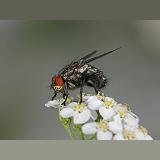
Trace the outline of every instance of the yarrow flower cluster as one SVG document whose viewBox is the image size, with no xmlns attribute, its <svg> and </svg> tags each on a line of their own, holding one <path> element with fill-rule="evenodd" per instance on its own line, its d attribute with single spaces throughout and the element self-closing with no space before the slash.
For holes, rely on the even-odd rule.
<svg viewBox="0 0 160 160">
<path fill-rule="evenodd" d="M 118 104 L 113 98 L 98 94 L 99 95 L 84 95 L 83 93 L 83 101 L 80 105 L 77 100 L 72 97 L 67 99 L 66 106 L 61 106 L 63 99 L 50 101 L 45 104 L 46 107 L 50 107 L 59 108 L 59 115 L 61 123 L 67 130 L 70 136 L 74 139 L 74 137 L 70 128 L 71 121 L 73 120 L 73 123 L 75 131 L 80 137 L 80 139 L 84 139 L 84 138 L 83 134 L 88 135 L 92 135 L 87 139 L 108 140 L 153 140 L 153 138 L 149 135 L 147 130 L 143 127 L 139 125 L 140 120 L 131 110 L 128 106 L 127 104 Z M 70 120 L 68 124 L 66 122 L 66 120 Z M 66 123 L 68 126 L 69 127 L 66 127 Z"/>
</svg>

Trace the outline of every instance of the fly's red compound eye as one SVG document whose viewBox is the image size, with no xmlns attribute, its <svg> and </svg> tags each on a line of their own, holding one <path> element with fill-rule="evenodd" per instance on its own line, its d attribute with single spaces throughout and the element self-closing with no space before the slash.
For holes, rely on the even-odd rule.
<svg viewBox="0 0 160 160">
<path fill-rule="evenodd" d="M 57 85 L 59 86 L 63 86 L 64 83 L 61 77 L 56 77 L 56 79 L 55 80 Z"/>
<path fill-rule="evenodd" d="M 55 77 L 52 77 L 51 81 L 54 82 L 55 81 Z"/>
</svg>

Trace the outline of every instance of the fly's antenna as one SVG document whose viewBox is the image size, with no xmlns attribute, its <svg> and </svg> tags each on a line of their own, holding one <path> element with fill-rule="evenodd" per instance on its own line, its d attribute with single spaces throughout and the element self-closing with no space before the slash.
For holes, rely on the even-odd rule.
<svg viewBox="0 0 160 160">
<path fill-rule="evenodd" d="M 117 48 L 108 52 L 98 56 L 85 61 L 83 64 L 83 65 L 91 62 L 92 61 L 93 61 L 107 55 L 123 47 L 118 47 L 120 48 Z"/>
</svg>

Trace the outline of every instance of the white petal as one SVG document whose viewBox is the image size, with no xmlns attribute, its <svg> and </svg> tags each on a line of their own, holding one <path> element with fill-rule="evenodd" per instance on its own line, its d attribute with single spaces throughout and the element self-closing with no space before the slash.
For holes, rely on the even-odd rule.
<svg viewBox="0 0 160 160">
<path fill-rule="evenodd" d="M 108 125 L 110 131 L 111 131 L 115 134 L 117 134 L 122 133 L 123 129 L 123 128 L 122 124 L 112 121 L 113 122 L 109 122 Z"/>
<path fill-rule="evenodd" d="M 59 101 L 57 100 L 52 100 L 54 101 L 49 101 L 44 105 L 49 108 L 50 107 L 58 108 L 60 105 Z"/>
<path fill-rule="evenodd" d="M 93 100 L 88 103 L 88 107 L 93 110 L 98 110 L 103 104 L 103 102 L 99 100 Z"/>
<path fill-rule="evenodd" d="M 103 106 L 99 108 L 99 112 L 102 117 L 106 120 L 108 121 L 112 120 L 113 116 L 115 113 L 113 109 L 114 108 L 107 108 Z"/>
<path fill-rule="evenodd" d="M 116 110 L 119 111 L 123 110 L 121 111 L 125 110 L 123 111 L 128 111 L 126 107 L 125 107 L 121 104 L 117 104 L 116 106 Z"/>
<path fill-rule="evenodd" d="M 85 96 L 84 95 L 83 100 L 88 100 L 91 96 Z"/>
<path fill-rule="evenodd" d="M 121 125 L 122 121 L 122 117 L 121 119 L 119 114 L 116 114 L 113 118 L 115 122 L 120 123 Z"/>
<path fill-rule="evenodd" d="M 112 98 L 110 97 L 105 97 L 106 100 L 110 102 L 111 100 L 113 104 L 114 105 L 118 103 Z"/>
<path fill-rule="evenodd" d="M 104 132 L 104 131 L 101 130 L 97 132 L 97 140 L 111 140 L 112 138 L 112 133 L 109 131 Z"/>
<path fill-rule="evenodd" d="M 68 108 L 65 108 L 60 111 L 60 115 L 64 118 L 68 118 L 73 116 L 74 114 L 74 112 L 72 108 L 70 107 L 66 107 Z"/>
<path fill-rule="evenodd" d="M 72 102 L 65 107 L 73 107 L 79 104 L 75 102 Z"/>
<path fill-rule="evenodd" d="M 113 139 L 114 140 L 125 140 L 122 134 L 118 134 L 114 136 Z"/>
<path fill-rule="evenodd" d="M 82 131 L 83 133 L 89 135 L 87 134 L 91 135 L 89 134 L 95 134 L 97 132 L 97 128 L 95 127 L 97 127 L 97 123 L 95 122 L 90 122 L 92 123 L 87 123 L 82 126 Z"/>
<path fill-rule="evenodd" d="M 131 118 L 136 120 L 138 124 L 140 120 L 138 116 L 132 112 L 129 112 L 128 115 L 128 117 L 132 117 Z"/>
<path fill-rule="evenodd" d="M 133 132 L 139 132 L 138 128 L 136 127 L 138 126 L 129 126 L 125 124 L 124 125 L 124 130 L 127 130 Z"/>
<path fill-rule="evenodd" d="M 90 101 L 94 101 L 95 99 L 95 101 L 99 99 L 95 96 L 90 96 L 87 101 L 88 104 Z"/>
<path fill-rule="evenodd" d="M 146 135 L 145 138 L 145 140 L 153 140 L 153 139 L 150 135 Z"/>
<path fill-rule="evenodd" d="M 92 119 L 95 120 L 97 119 L 97 115 L 98 116 L 96 111 L 94 110 L 90 110 L 91 116 Z"/>
<path fill-rule="evenodd" d="M 110 97 L 105 97 L 107 101 L 114 101 L 114 99 Z"/>
<path fill-rule="evenodd" d="M 90 119 L 91 115 L 90 111 L 87 109 L 86 110 L 82 110 L 84 111 L 80 113 L 76 112 L 78 113 L 74 114 L 73 118 L 74 116 L 74 123 L 77 124 L 81 124 L 85 123 Z"/>
<path fill-rule="evenodd" d="M 137 119 L 129 118 L 124 118 L 124 121 L 127 125 L 132 127 L 133 126 L 137 127 L 138 126 L 138 122 Z"/>
<path fill-rule="evenodd" d="M 144 138 L 145 138 L 143 133 L 141 132 L 137 132 L 135 133 L 136 137 L 136 140 L 144 140 Z"/>
</svg>

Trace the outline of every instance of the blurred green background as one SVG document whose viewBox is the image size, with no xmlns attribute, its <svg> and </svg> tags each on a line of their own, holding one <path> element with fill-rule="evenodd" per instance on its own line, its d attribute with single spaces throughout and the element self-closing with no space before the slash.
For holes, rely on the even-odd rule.
<svg viewBox="0 0 160 160">
<path fill-rule="evenodd" d="M 46 87 L 50 85 L 51 77 L 66 64 L 76 58 L 81 57 L 95 50 L 98 50 L 98 55 L 121 46 L 123 48 L 108 56 L 91 63 L 104 71 L 106 75 L 112 78 L 111 84 L 102 92 L 112 97 L 119 103 L 128 103 L 133 112 L 141 119 L 140 124 L 147 128 L 151 136 L 155 139 L 160 139 L 160 120 L 159 116 L 160 110 L 160 71 L 160 21 L 13 21 L 5 21 L 1 20 L 0 23 L 0 101 L 0 139 L 19 140 L 39 140 L 47 139 L 59 140 L 70 139 L 64 128 L 60 125 L 57 114 L 58 110 L 47 108 L 43 105 L 52 98 L 53 92 Z M 92 88 L 85 87 L 84 91 L 87 93 L 95 93 Z M 79 90 L 74 91 L 70 91 L 70 95 L 75 95 Z"/>
</svg>

